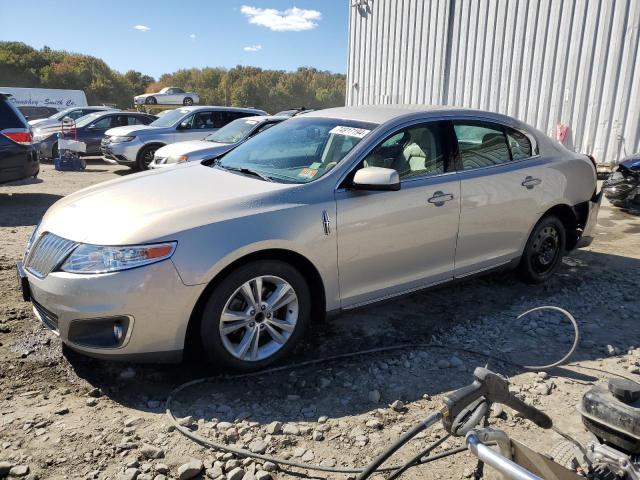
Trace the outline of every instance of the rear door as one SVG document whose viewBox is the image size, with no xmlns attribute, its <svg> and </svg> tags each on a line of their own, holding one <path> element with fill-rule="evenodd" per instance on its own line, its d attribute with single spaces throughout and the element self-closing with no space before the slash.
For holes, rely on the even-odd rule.
<svg viewBox="0 0 640 480">
<path fill-rule="evenodd" d="M 454 120 L 453 125 L 458 144 L 459 172 L 462 205 L 461 203 L 460 225 L 455 260 L 455 277 L 461 277 L 504 264 L 519 257 L 530 232 L 541 214 L 542 202 L 541 186 L 546 172 L 542 159 L 533 151 L 535 146 L 530 138 L 524 134 L 495 122 L 471 120 Z"/>
<path fill-rule="evenodd" d="M 386 138 L 365 157 L 355 170 L 372 166 L 396 169 L 402 182 L 399 191 L 366 191 L 340 188 L 336 192 L 338 253 L 340 288 L 343 307 L 348 308 L 453 279 L 454 261 L 460 209 L 459 181 L 451 160 L 449 139 L 452 135 L 448 122 L 426 122 L 401 128 Z"/>
</svg>

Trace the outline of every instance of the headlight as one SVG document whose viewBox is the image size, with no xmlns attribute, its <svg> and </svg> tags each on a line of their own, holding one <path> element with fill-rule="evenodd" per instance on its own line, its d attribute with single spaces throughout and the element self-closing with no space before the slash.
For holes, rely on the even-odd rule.
<svg viewBox="0 0 640 480">
<path fill-rule="evenodd" d="M 168 157 L 166 163 L 178 163 L 187 162 L 189 158 L 189 156 L 187 155 L 179 155 L 181 156 L 173 157 Z"/>
<path fill-rule="evenodd" d="M 113 136 L 111 137 L 110 138 L 110 142 L 113 143 L 120 143 L 129 142 L 135 139 L 137 137 L 133 136 Z"/>
<path fill-rule="evenodd" d="M 23 261 L 27 262 L 26 261 L 27 258 L 35 240 L 37 236 L 37 234 L 40 224 L 38 224 L 34 229 L 27 243 L 24 255 Z"/>
<path fill-rule="evenodd" d="M 114 272 L 138 267 L 158 262 L 170 258 L 175 250 L 177 242 L 168 242 L 159 244 L 124 246 L 102 246 L 83 244 L 79 245 L 71 254 L 60 268 L 63 271 L 73 273 L 103 273 Z"/>
</svg>

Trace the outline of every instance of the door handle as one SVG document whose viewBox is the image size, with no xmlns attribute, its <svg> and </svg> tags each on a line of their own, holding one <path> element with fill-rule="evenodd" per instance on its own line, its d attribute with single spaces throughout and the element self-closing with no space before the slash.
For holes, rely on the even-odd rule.
<svg viewBox="0 0 640 480">
<path fill-rule="evenodd" d="M 444 192 L 440 191 L 436 191 L 433 196 L 428 199 L 428 202 L 438 207 L 442 206 L 446 203 L 445 202 L 453 200 L 454 197 L 453 194 L 447 193 L 446 195 Z"/>
<path fill-rule="evenodd" d="M 521 184 L 523 186 L 530 190 L 534 188 L 537 185 L 541 184 L 542 180 L 538 178 L 530 177 L 532 176 L 527 176 Z"/>
</svg>

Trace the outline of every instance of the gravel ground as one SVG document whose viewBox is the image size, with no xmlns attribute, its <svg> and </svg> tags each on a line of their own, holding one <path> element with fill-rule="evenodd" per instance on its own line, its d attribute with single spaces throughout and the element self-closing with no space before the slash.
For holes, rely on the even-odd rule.
<svg viewBox="0 0 640 480">
<path fill-rule="evenodd" d="M 640 276 L 640 218 L 603 204 L 596 240 L 591 247 L 568 255 L 559 273 L 547 285 L 525 286 L 512 273 L 500 273 L 453 284 L 333 318 L 314 326 L 306 342 L 290 360 L 295 363 L 371 348 L 409 343 L 440 344 L 358 357 L 234 380 L 207 370 L 196 361 L 174 366 L 155 366 L 100 362 L 63 350 L 56 337 L 39 324 L 17 291 L 14 267 L 35 224 L 52 202 L 80 188 L 130 173 L 127 169 L 94 161 L 85 172 L 57 172 L 43 164 L 40 180 L 0 186 L 0 476 L 31 478 L 120 478 L 125 479 L 206 478 L 235 480 L 301 478 L 346 478 L 342 475 L 281 468 L 267 462 L 248 460 L 198 446 L 173 429 L 164 414 L 164 400 L 178 384 L 212 374 L 213 380 L 187 389 L 176 396 L 173 407 L 182 423 L 206 438 L 300 461 L 338 467 L 363 466 L 395 438 L 440 405 L 443 394 L 470 382 L 474 367 L 486 363 L 486 356 L 467 353 L 462 349 L 492 354 L 491 367 L 510 376 L 514 390 L 550 414 L 559 427 L 583 440 L 588 437 L 574 408 L 585 390 L 615 373 L 640 380 L 640 330 L 638 326 Z M 547 314 L 516 321 L 515 317 L 527 309 L 539 305 L 555 305 L 571 310 L 581 326 L 582 342 L 571 364 L 540 375 L 506 363 L 533 364 L 550 363 L 571 345 L 571 328 L 559 316 Z M 540 431 L 505 408 L 496 410 L 491 422 L 527 445 L 545 452 L 560 438 L 554 433 Z M 468 478 L 475 464 L 467 453 L 409 471 L 402 479 Z M 445 433 L 439 426 L 421 435 L 394 458 L 393 464 L 412 456 Z M 435 452 L 462 444 L 460 439 L 447 439 Z"/>
</svg>

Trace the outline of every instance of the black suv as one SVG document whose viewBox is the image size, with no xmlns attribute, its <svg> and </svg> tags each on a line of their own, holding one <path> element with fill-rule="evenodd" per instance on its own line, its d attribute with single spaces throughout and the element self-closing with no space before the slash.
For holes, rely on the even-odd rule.
<svg viewBox="0 0 640 480">
<path fill-rule="evenodd" d="M 11 95 L 0 91 L 0 183 L 23 179 L 31 176 L 35 177 L 39 172 L 39 161 L 35 150 L 32 145 L 32 132 L 25 118 L 8 99 Z"/>
</svg>

